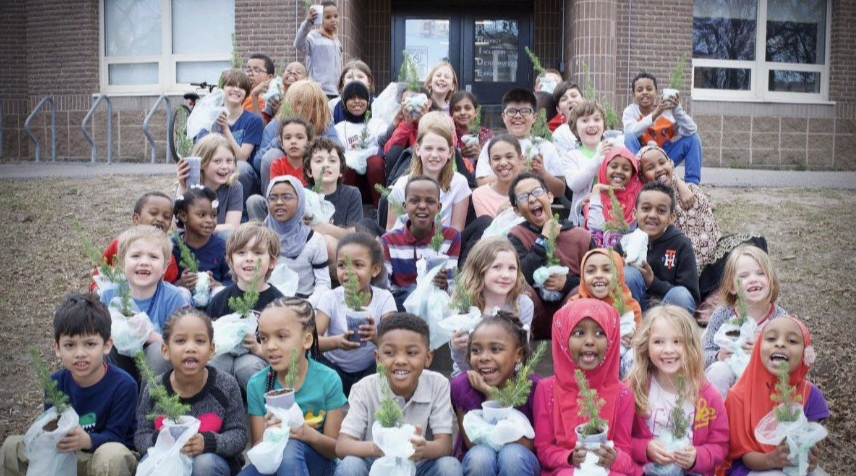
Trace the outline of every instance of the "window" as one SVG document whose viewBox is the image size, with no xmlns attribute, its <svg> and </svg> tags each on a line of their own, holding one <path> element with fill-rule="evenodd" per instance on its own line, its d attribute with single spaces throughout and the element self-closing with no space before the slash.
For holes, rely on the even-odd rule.
<svg viewBox="0 0 856 476">
<path fill-rule="evenodd" d="M 750 100 L 792 102 L 816 102 L 828 100 L 829 66 L 829 0 L 695 0 L 693 24 L 693 97 L 697 99 L 724 100 Z"/>
<path fill-rule="evenodd" d="M 217 82 L 222 71 L 230 66 L 232 39 L 235 27 L 235 0 L 101 0 L 101 20 L 100 83 L 102 92 L 116 93 L 159 94 L 165 92 L 186 90 L 191 82 Z"/>
</svg>

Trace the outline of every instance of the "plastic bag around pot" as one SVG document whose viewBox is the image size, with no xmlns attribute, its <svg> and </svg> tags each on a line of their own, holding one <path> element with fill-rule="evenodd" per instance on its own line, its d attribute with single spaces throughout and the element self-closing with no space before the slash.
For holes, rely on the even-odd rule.
<svg viewBox="0 0 856 476">
<path fill-rule="evenodd" d="M 255 335 L 258 323 L 258 316 L 254 311 L 250 316 L 243 318 L 239 315 L 234 313 L 223 316 L 212 322 L 214 333 L 213 342 L 215 346 L 215 355 L 231 354 L 235 356 L 239 356 L 249 352 L 243 347 L 242 343 L 246 335 Z"/>
<path fill-rule="evenodd" d="M 269 284 L 275 287 L 286 297 L 293 297 L 296 293 L 299 283 L 299 277 L 296 272 L 290 269 L 286 263 L 280 263 L 274 268 L 268 281 Z"/>
<path fill-rule="evenodd" d="M 200 421 L 193 417 L 183 416 L 178 423 L 167 419 L 163 420 L 163 426 L 159 431 L 155 445 L 149 448 L 145 459 L 141 461 L 137 469 L 136 476 L 163 476 L 167 475 L 182 476 L 191 476 L 193 459 L 181 453 L 181 448 L 199 431 Z"/>
<path fill-rule="evenodd" d="M 771 445 L 779 445 L 784 439 L 787 443 L 789 450 L 788 460 L 794 465 L 783 469 L 784 473 L 790 476 L 805 476 L 808 472 L 808 458 L 809 450 L 828 435 L 827 431 L 821 424 L 808 421 L 804 414 L 802 405 L 793 403 L 789 405 L 790 410 L 798 414 L 797 420 L 793 422 L 778 422 L 773 410 L 761 419 L 755 429 L 755 436 L 760 443 Z"/>
<path fill-rule="evenodd" d="M 265 102 L 268 102 L 272 100 L 280 100 L 282 96 L 283 89 L 283 85 L 281 77 L 277 76 L 269 83 L 268 90 L 264 93 L 262 97 Z"/>
<path fill-rule="evenodd" d="M 637 228 L 636 230 L 621 237 L 620 241 L 622 248 L 626 256 L 625 263 L 634 266 L 641 266 L 647 259 L 648 235 L 642 230 Z"/>
<path fill-rule="evenodd" d="M 726 321 L 720 327 L 714 335 L 714 343 L 724 349 L 731 351 L 733 354 L 724 360 L 738 379 L 749 364 L 750 354 L 745 352 L 742 347 L 746 342 L 754 337 L 758 329 L 757 322 L 753 319 L 749 318 L 744 324 L 739 327 Z"/>
<path fill-rule="evenodd" d="M 563 296 L 560 291 L 547 290 L 543 286 L 546 281 L 550 276 L 558 274 L 561 275 L 565 275 L 569 273 L 569 268 L 564 266 L 556 265 L 555 266 L 541 267 L 535 270 L 533 274 L 533 278 L 534 282 L 533 287 L 537 289 L 542 299 L 551 302 L 555 302 L 561 300 Z"/>
<path fill-rule="evenodd" d="M 453 334 L 459 330 L 463 330 L 472 331 L 477 324 L 482 318 L 482 313 L 478 308 L 473 306 L 469 310 L 465 315 L 455 310 L 450 310 L 450 315 L 437 323 L 439 327 Z"/>
<path fill-rule="evenodd" d="M 192 303 L 194 307 L 201 308 L 207 306 L 211 295 L 210 282 L 210 276 L 207 272 L 201 271 L 197 273 L 197 279 L 192 296 Z"/>
<path fill-rule="evenodd" d="M 188 117 L 186 123 L 186 132 L 188 137 L 192 139 L 204 130 L 211 131 L 217 119 L 221 113 L 227 111 L 223 105 L 225 97 L 225 92 L 221 89 L 216 88 L 212 92 L 199 100 Z"/>
<path fill-rule="evenodd" d="M 304 196 L 306 201 L 305 210 L 305 216 L 311 216 L 311 224 L 329 223 L 335 211 L 335 207 L 331 202 L 324 200 L 324 196 L 309 189 L 304 189 Z"/>
<path fill-rule="evenodd" d="M 391 82 L 372 103 L 372 117 L 381 119 L 388 124 L 392 124 L 395 116 L 400 107 L 398 100 L 399 90 L 404 88 L 402 83 Z"/>
<path fill-rule="evenodd" d="M 379 422 L 375 421 L 372 427 L 373 442 L 380 448 L 384 456 L 375 460 L 371 467 L 369 476 L 414 476 L 416 472 L 415 463 L 409 459 L 416 452 L 409 439 L 416 434 L 414 425 L 405 424 L 400 427 L 388 428 L 382 427 Z"/>
<path fill-rule="evenodd" d="M 623 337 L 627 336 L 631 336 L 635 333 L 636 327 L 635 316 L 634 312 L 631 310 L 620 316 L 620 336 Z M 620 350 L 620 354 L 622 357 L 631 349 L 621 344 Z"/>
<path fill-rule="evenodd" d="M 485 419 L 483 410 L 473 410 L 465 414 L 462 424 L 467 437 L 475 444 L 483 444 L 498 452 L 506 444 L 518 441 L 522 437 L 534 439 L 534 429 L 524 414 L 513 408 L 509 408 L 506 417 L 492 423 Z"/>
<path fill-rule="evenodd" d="M 370 146 L 364 149 L 353 149 L 345 151 L 345 159 L 346 165 L 360 175 L 365 175 L 367 168 L 367 160 L 369 157 L 378 153 L 378 146 Z"/>
<path fill-rule="evenodd" d="M 651 463 L 644 464 L 644 471 L 645 475 L 658 476 L 681 476 L 685 473 L 677 464 L 673 463 L 662 465 Z M 666 450 L 672 452 L 678 450 L 682 450 L 692 445 L 690 439 L 685 436 L 679 439 L 674 438 L 671 432 L 667 431 L 657 438 L 663 445 Z"/>
<path fill-rule="evenodd" d="M 296 403 L 287 409 L 281 408 L 266 405 L 266 410 L 283 423 L 278 427 L 270 427 L 265 429 L 262 440 L 247 452 L 247 457 L 259 472 L 263 474 L 275 474 L 282 462 L 284 450 L 290 438 L 290 429 L 299 427 L 305 424 L 302 411 Z"/>
<path fill-rule="evenodd" d="M 433 283 L 434 276 L 446 267 L 444 262 L 431 268 L 428 267 L 427 260 L 423 258 L 417 262 L 417 280 L 416 287 L 403 303 L 405 310 L 424 319 L 428 323 L 430 334 L 430 346 L 433 351 L 451 340 L 451 333 L 439 326 L 439 322 L 448 315 L 449 295 L 444 291 L 436 287 Z"/>
<path fill-rule="evenodd" d="M 79 424 L 79 416 L 71 406 L 60 415 L 55 407 L 51 407 L 37 418 L 24 435 L 24 454 L 29 462 L 27 476 L 41 476 L 45 475 L 68 476 L 75 476 L 77 472 L 77 457 L 75 452 L 60 452 L 57 448 L 57 443 Z M 51 431 L 45 429 L 46 425 L 57 420 L 57 428 Z"/>
<path fill-rule="evenodd" d="M 497 215 L 483 233 L 482 238 L 499 237 L 506 237 L 512 228 L 524 222 L 526 220 L 521 216 L 517 215 L 512 208 L 508 208 Z"/>
<path fill-rule="evenodd" d="M 117 296 L 112 299 L 108 306 L 111 317 L 111 335 L 118 353 L 126 356 L 133 357 L 139 349 L 141 351 L 149 336 L 155 329 L 148 316 L 145 312 L 140 312 L 132 300 L 131 308 L 135 315 L 129 317 L 125 316 L 119 311 L 121 298 Z"/>
</svg>

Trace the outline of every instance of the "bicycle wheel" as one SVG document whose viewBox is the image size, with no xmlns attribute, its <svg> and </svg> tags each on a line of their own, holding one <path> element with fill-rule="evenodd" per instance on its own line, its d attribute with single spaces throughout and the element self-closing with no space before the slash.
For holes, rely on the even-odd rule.
<svg viewBox="0 0 856 476">
<path fill-rule="evenodd" d="M 173 159 L 176 163 L 185 156 L 189 155 L 192 144 L 192 138 L 186 138 L 186 122 L 191 110 L 187 105 L 181 104 L 173 111 L 173 115 L 169 127 L 168 136 Z"/>
</svg>

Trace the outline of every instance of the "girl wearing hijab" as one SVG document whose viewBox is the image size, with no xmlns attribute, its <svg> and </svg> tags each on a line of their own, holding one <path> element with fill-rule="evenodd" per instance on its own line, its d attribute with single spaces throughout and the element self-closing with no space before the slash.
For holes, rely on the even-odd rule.
<svg viewBox="0 0 856 476">
<path fill-rule="evenodd" d="M 634 211 L 637 197 L 642 188 L 642 184 L 639 178 L 639 170 L 637 158 L 627 148 L 619 147 L 609 151 L 600 166 L 597 177 L 597 183 L 593 186 L 589 203 L 583 207 L 585 219 L 585 228 L 591 232 L 596 245 L 605 247 L 614 245 L 620 236 L 608 232 L 620 231 L 613 228 L 620 220 L 632 230 L 634 221 Z M 609 192 L 610 188 L 614 194 L 621 209 L 616 211 Z"/>
</svg>

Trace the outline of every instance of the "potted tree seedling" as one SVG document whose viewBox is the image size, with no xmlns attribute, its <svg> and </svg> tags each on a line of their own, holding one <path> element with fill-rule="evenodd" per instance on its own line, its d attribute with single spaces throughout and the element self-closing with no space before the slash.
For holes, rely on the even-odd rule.
<svg viewBox="0 0 856 476">
<path fill-rule="evenodd" d="M 346 165 L 360 175 L 365 175 L 367 167 L 367 159 L 378 152 L 377 145 L 372 143 L 376 141 L 370 136 L 370 122 L 372 114 L 369 109 L 365 114 L 363 126 L 358 139 L 349 149 L 345 151 L 345 159 Z"/>
<path fill-rule="evenodd" d="M 84 234 L 79 221 L 75 219 L 74 224 L 75 230 L 79 237 L 85 254 L 94 267 L 98 270 L 98 274 L 93 276 L 97 289 L 99 295 L 109 287 L 120 285 L 126 281 L 123 270 L 119 266 L 115 254 L 112 258 L 113 265 L 109 264 L 107 258 L 102 256 L 98 250 L 88 238 Z"/>
<path fill-rule="evenodd" d="M 537 155 L 542 154 L 541 149 L 542 144 L 552 140 L 552 134 L 549 129 L 546 117 L 546 109 L 540 109 L 537 114 L 536 120 L 531 131 L 531 143 L 526 150 L 526 158 L 525 167 L 527 171 L 531 171 L 532 161 Z"/>
<path fill-rule="evenodd" d="M 322 181 L 327 169 L 325 164 L 321 169 L 320 177 L 314 183 L 310 190 L 304 190 L 305 204 L 304 216 L 310 220 L 311 224 L 328 223 L 335 212 L 335 206 L 329 201 L 324 198 Z"/>
<path fill-rule="evenodd" d="M 671 72 L 668 87 L 663 89 L 663 99 L 666 100 L 677 96 L 679 92 L 679 88 L 682 81 L 688 56 L 685 52 L 680 57 L 676 65 Z"/>
<path fill-rule="evenodd" d="M 481 106 L 478 106 L 475 112 L 475 115 L 472 122 L 468 127 L 468 133 L 463 135 L 461 138 L 462 142 L 466 145 L 480 145 L 479 136 L 481 132 L 482 112 Z"/>
<path fill-rule="evenodd" d="M 294 395 L 296 391 L 296 387 L 299 377 L 299 349 L 293 348 L 290 353 L 288 370 L 284 378 L 284 387 L 281 389 L 271 390 L 265 393 L 265 400 L 267 405 L 273 407 L 287 409 L 291 408 L 295 403 L 295 399 Z"/>
<path fill-rule="evenodd" d="M 525 405 L 531 392 L 532 382 L 528 377 L 534 372 L 534 368 L 546 352 L 546 342 L 541 342 L 527 361 L 513 377 L 507 381 L 503 388 L 491 387 L 490 399 L 482 403 L 483 417 L 489 424 L 495 424 L 500 420 L 507 418 L 514 408 Z"/>
<path fill-rule="evenodd" d="M 607 421 L 599 416 L 600 409 L 606 402 L 598 396 L 596 390 L 590 388 L 588 382 L 581 369 L 576 369 L 575 376 L 579 389 L 579 394 L 578 403 L 580 407 L 578 414 L 579 416 L 587 419 L 586 423 L 578 425 L 575 430 L 579 442 L 583 444 L 587 449 L 592 450 L 599 448 L 601 444 L 606 442 L 608 429 Z"/>
<path fill-rule="evenodd" d="M 743 345 L 754 337 L 758 329 L 757 322 L 749 316 L 742 287 L 742 279 L 737 278 L 734 285 L 736 289 L 735 315 L 722 324 L 714 336 L 714 343 L 721 348 L 731 351 L 731 355 L 724 360 L 739 379 L 749 362 L 750 355 L 743 350 Z"/>
<path fill-rule="evenodd" d="M 684 407 L 688 397 L 686 381 L 683 375 L 679 375 L 676 382 L 677 388 L 675 403 L 668 416 L 668 427 L 657 437 L 667 451 L 683 450 L 692 444 L 687 434 L 692 422 Z M 662 464 L 650 463 L 645 465 L 645 474 L 650 474 L 658 476 L 682 476 L 685 472 L 675 463 Z"/>
<path fill-rule="evenodd" d="M 280 70 L 276 72 L 274 79 L 270 80 L 267 90 L 262 96 L 262 98 L 266 103 L 272 101 L 279 101 L 282 99 L 284 91 L 284 86 L 282 81 L 282 77 L 284 74 L 287 63 L 287 59 L 284 59 Z"/>
<path fill-rule="evenodd" d="M 558 214 L 554 214 L 553 218 L 554 224 L 551 228 L 545 243 L 546 265 L 538 268 L 533 272 L 534 287 L 538 288 L 540 294 L 543 299 L 551 302 L 561 299 L 562 295 L 560 291 L 548 290 L 544 288 L 544 284 L 552 275 L 561 274 L 568 274 L 569 268 L 561 265 L 560 260 L 557 254 L 557 242 L 561 227 Z"/>
<path fill-rule="evenodd" d="M 140 311 L 132 300 L 130 287 L 126 281 L 117 287 L 117 295 L 113 297 L 108 305 L 108 310 L 111 316 L 111 337 L 118 353 L 130 357 L 135 356 L 143 347 L 151 333 L 155 329 L 146 312 Z"/>
<path fill-rule="evenodd" d="M 617 264 L 613 258 L 612 248 L 608 248 L 611 265 L 611 286 L 609 294 L 613 305 L 620 317 L 620 333 L 621 337 L 632 336 L 636 329 L 635 315 L 633 310 L 628 306 L 622 291 L 622 283 L 619 278 Z M 621 358 L 631 349 L 622 344 L 620 350 Z"/>
<path fill-rule="evenodd" d="M 240 356 L 248 352 L 241 344 L 247 335 L 254 335 L 257 329 L 258 319 L 258 314 L 254 309 L 258 301 L 260 293 L 257 289 L 258 282 L 261 277 L 261 259 L 258 259 L 247 289 L 242 296 L 233 296 L 229 298 L 227 304 L 232 313 L 216 319 L 213 323 L 214 335 L 215 355 L 221 355 L 229 353 L 235 356 Z"/>
<path fill-rule="evenodd" d="M 526 45 L 525 51 L 528 56 L 529 57 L 537 77 L 540 77 L 538 92 L 546 92 L 552 94 L 557 85 L 554 79 L 546 76 L 546 70 L 542 65 L 537 55 Z"/>
<path fill-rule="evenodd" d="M 621 237 L 630 232 L 630 227 L 624 217 L 624 208 L 618 200 L 612 187 L 606 186 L 606 191 L 609 196 L 611 205 L 611 218 L 605 222 L 601 230 L 602 234 L 601 238 L 602 242 L 602 246 L 610 248 L 614 246 L 620 241 Z"/>
<path fill-rule="evenodd" d="M 201 308 L 207 306 L 210 296 L 210 275 L 206 272 L 200 272 L 199 267 L 199 262 L 195 255 L 178 232 L 177 230 L 173 234 L 173 240 L 179 248 L 180 254 L 180 261 L 179 263 L 182 268 L 195 274 L 197 278 L 192 294 L 192 303 L 194 307 Z"/>
<path fill-rule="evenodd" d="M 375 421 L 372 426 L 372 439 L 384 455 L 373 462 L 370 474 L 382 474 L 392 476 L 415 474 L 415 463 L 409 459 L 415 451 L 410 439 L 416 432 L 415 426 L 404 423 L 403 414 L 390 387 L 386 367 L 382 364 L 377 364 L 378 385 L 381 395 L 380 406 L 374 415 Z"/>
<path fill-rule="evenodd" d="M 56 409 L 56 417 L 43 427 L 46 431 L 53 431 L 57 429 L 58 418 L 68 410 L 74 411 L 71 407 L 69 397 L 58 388 L 57 381 L 51 378 L 50 372 L 38 352 L 35 348 L 31 347 L 28 349 L 37 380 L 44 393 L 44 403 Z"/>
<path fill-rule="evenodd" d="M 454 269 L 453 273 L 454 277 L 452 282 L 456 283 L 449 305 L 449 315 L 440 321 L 438 325 L 445 330 L 452 332 L 460 330 L 472 330 L 481 318 L 481 311 L 476 307 L 472 305 L 472 293 L 460 284 L 458 271 Z"/>
<path fill-rule="evenodd" d="M 426 253 L 426 272 L 431 270 L 439 266 L 444 266 L 448 261 L 449 257 L 441 252 L 445 241 L 443 233 L 442 216 L 438 213 L 435 217 L 434 222 L 434 232 L 431 238 L 429 245 L 431 252 Z"/>
<path fill-rule="evenodd" d="M 587 100 L 594 101 L 598 101 L 604 110 L 604 125 L 605 129 L 604 136 L 604 140 L 610 140 L 616 146 L 621 146 L 623 143 L 623 132 L 619 128 L 621 124 L 619 115 L 612 106 L 610 100 L 604 95 L 599 95 L 595 89 L 588 65 L 584 62 L 581 67 L 584 86 L 583 91 L 583 95 Z"/>
<path fill-rule="evenodd" d="M 193 145 L 191 138 L 187 136 L 187 128 L 188 112 L 175 114 L 175 124 L 173 129 L 175 148 L 175 154 L 189 164 L 190 168 L 189 174 L 186 180 L 186 186 L 189 187 L 200 184 L 201 176 L 201 157 L 195 156 L 191 156 Z"/>
<path fill-rule="evenodd" d="M 360 326 L 368 324 L 369 312 L 363 308 L 371 302 L 371 292 L 360 292 L 360 285 L 353 266 L 353 262 L 350 256 L 345 256 L 345 268 L 346 280 L 343 284 L 345 301 L 347 308 L 345 313 L 347 322 L 347 330 L 352 332 L 348 340 L 360 344 L 362 348 L 366 343 L 360 334 Z"/>
<path fill-rule="evenodd" d="M 412 119 L 416 119 L 421 115 L 421 111 L 429 101 L 428 96 L 420 91 L 422 86 L 419 80 L 419 75 L 416 65 L 408 51 L 404 50 L 402 53 L 403 57 L 403 62 L 399 74 L 399 81 L 405 83 L 405 91 L 416 93 L 411 95 L 404 101 L 404 110 L 409 113 Z"/>
</svg>

